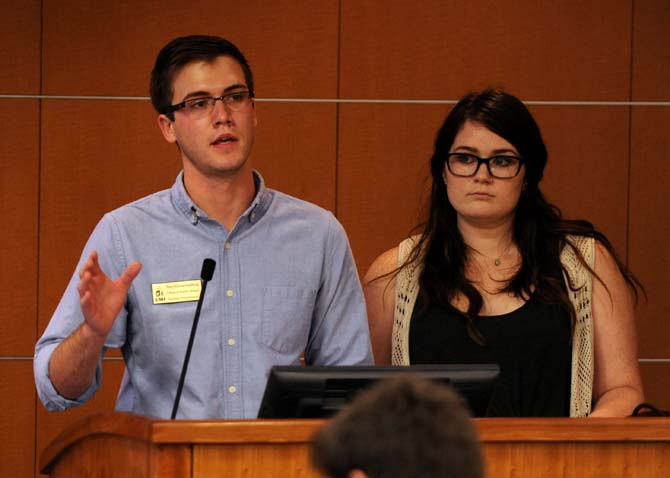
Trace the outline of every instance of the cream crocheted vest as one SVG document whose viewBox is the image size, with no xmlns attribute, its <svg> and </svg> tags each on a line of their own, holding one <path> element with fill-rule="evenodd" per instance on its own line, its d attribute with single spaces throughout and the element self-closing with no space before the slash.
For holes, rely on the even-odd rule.
<svg viewBox="0 0 670 478">
<path fill-rule="evenodd" d="M 593 330 L 591 304 L 592 276 L 579 260 L 572 247 L 566 246 L 561 252 L 560 259 L 568 274 L 563 273 L 571 302 L 576 312 L 576 320 L 573 338 L 570 409 L 570 417 L 584 417 L 590 415 L 592 400 L 593 374 Z M 396 295 L 392 341 L 392 365 L 409 365 L 409 330 L 412 313 L 419 290 L 418 280 L 421 272 L 422 264 L 420 260 L 401 269 L 396 280 Z M 567 240 L 578 249 L 589 266 L 594 269 L 594 238 L 568 235 Z M 399 245 L 398 266 L 403 265 L 419 236 L 415 236 L 404 241 Z"/>
</svg>

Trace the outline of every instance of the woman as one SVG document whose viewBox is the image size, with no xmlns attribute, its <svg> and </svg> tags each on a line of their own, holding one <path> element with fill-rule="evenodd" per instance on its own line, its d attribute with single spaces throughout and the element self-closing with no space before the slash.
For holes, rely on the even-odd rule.
<svg viewBox="0 0 670 478">
<path fill-rule="evenodd" d="M 465 96 L 450 112 L 438 134 L 430 167 L 433 181 L 429 214 L 421 235 L 409 238 L 374 261 L 364 280 L 373 348 L 376 364 L 445 363 L 498 363 L 502 369 L 488 414 L 496 416 L 626 416 L 644 399 L 637 361 L 633 306 L 639 284 L 617 257 L 607 239 L 588 222 L 562 219 L 559 209 L 547 202 L 539 188 L 548 154 L 535 121 L 521 101 L 502 91 L 490 90 Z"/>
</svg>

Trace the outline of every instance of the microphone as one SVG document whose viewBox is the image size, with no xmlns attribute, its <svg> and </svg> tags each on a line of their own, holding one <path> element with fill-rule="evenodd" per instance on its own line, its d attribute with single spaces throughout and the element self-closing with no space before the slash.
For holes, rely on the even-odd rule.
<svg viewBox="0 0 670 478">
<path fill-rule="evenodd" d="M 216 263 L 213 259 L 207 258 L 203 261 L 201 272 L 201 279 L 202 283 L 200 295 L 197 304 L 190 335 L 179 382 L 175 399 L 172 410 L 171 419 L 175 419 L 177 412 L 184 383 L 196 331 L 207 284 L 212 279 L 216 264 Z"/>
</svg>

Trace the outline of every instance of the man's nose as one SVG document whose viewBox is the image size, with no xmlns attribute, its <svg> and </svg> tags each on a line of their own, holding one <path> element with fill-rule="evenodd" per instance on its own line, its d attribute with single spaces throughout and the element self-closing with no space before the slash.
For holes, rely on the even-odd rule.
<svg viewBox="0 0 670 478">
<path fill-rule="evenodd" d="M 222 98 L 215 98 L 213 107 L 212 114 L 216 120 L 217 123 L 229 123 L 230 121 L 231 113 L 226 106 Z"/>
</svg>

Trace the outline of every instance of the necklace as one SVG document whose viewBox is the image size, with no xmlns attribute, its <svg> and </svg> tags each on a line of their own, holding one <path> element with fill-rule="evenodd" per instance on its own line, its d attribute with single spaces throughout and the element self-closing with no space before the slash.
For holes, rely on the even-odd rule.
<svg viewBox="0 0 670 478">
<path fill-rule="evenodd" d="M 492 260 L 495 266 L 498 267 L 502 264 L 502 259 L 507 253 L 511 247 L 513 243 L 513 241 L 511 241 L 508 245 L 502 252 L 499 256 L 495 257 L 491 257 L 479 251 L 480 250 L 472 249 L 480 255 L 490 260 Z"/>
</svg>

